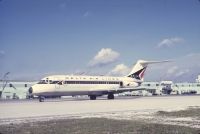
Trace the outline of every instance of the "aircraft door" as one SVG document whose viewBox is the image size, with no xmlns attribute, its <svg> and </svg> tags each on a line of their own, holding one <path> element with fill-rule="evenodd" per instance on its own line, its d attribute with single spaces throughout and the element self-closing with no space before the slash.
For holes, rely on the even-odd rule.
<svg viewBox="0 0 200 134">
<path fill-rule="evenodd" d="M 120 82 L 120 87 L 123 87 L 123 82 Z"/>
</svg>

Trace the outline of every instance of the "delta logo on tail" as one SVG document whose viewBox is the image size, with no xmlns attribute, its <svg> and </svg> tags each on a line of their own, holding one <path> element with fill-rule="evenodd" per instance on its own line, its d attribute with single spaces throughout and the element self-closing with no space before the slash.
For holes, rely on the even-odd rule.
<svg viewBox="0 0 200 134">
<path fill-rule="evenodd" d="M 147 67 L 144 67 L 144 68 L 128 76 L 129 77 L 134 78 L 138 80 L 142 80 L 142 79 L 144 76 L 145 71 Z"/>
</svg>

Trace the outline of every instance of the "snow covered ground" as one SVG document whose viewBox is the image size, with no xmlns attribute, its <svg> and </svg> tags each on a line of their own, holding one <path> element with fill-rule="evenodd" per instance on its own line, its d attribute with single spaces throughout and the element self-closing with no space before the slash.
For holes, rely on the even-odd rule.
<svg viewBox="0 0 200 134">
<path fill-rule="evenodd" d="M 16 123 L 41 121 L 54 119 L 73 118 L 88 118 L 93 117 L 117 119 L 121 119 L 132 120 L 136 119 L 139 120 L 143 120 L 153 122 L 163 122 L 163 121 L 167 124 L 175 124 L 179 123 L 179 125 L 189 126 L 194 127 L 200 128 L 200 120 L 191 117 L 183 118 L 163 118 L 154 114 L 158 111 L 176 111 L 185 109 L 192 106 L 195 107 L 200 107 L 200 96 L 153 96 L 151 97 L 145 97 L 121 98 L 117 98 L 114 100 L 100 99 L 91 101 L 85 98 L 81 99 L 70 98 L 58 100 L 48 100 L 42 103 L 35 100 L 25 101 L 27 100 L 21 101 L 0 101 L 0 124 Z"/>
</svg>

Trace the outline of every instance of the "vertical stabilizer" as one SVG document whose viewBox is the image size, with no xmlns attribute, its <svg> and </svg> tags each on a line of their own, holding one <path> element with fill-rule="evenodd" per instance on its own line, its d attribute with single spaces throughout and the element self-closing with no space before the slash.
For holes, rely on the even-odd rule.
<svg viewBox="0 0 200 134">
<path fill-rule="evenodd" d="M 142 82 L 144 78 L 144 74 L 148 65 L 151 64 L 159 63 L 166 62 L 170 62 L 168 61 L 150 61 L 138 60 L 134 66 L 132 70 L 127 76 L 128 77 L 130 77 L 138 80 L 142 80 Z"/>
</svg>

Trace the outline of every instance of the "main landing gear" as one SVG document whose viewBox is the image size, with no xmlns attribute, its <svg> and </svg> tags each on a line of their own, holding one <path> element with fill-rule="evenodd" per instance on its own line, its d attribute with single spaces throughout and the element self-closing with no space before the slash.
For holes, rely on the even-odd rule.
<svg viewBox="0 0 200 134">
<path fill-rule="evenodd" d="M 96 100 L 96 95 L 90 95 L 90 100 Z"/>
<path fill-rule="evenodd" d="M 114 99 L 114 94 L 113 93 L 109 93 L 107 97 L 107 99 Z"/>
<path fill-rule="evenodd" d="M 41 96 L 39 96 L 39 102 L 44 102 L 45 97 Z"/>
<path fill-rule="evenodd" d="M 114 99 L 114 94 L 112 93 L 108 93 L 107 99 L 112 100 L 110 99 Z M 90 96 L 90 100 L 96 100 L 96 95 L 90 95 L 89 98 Z"/>
</svg>

